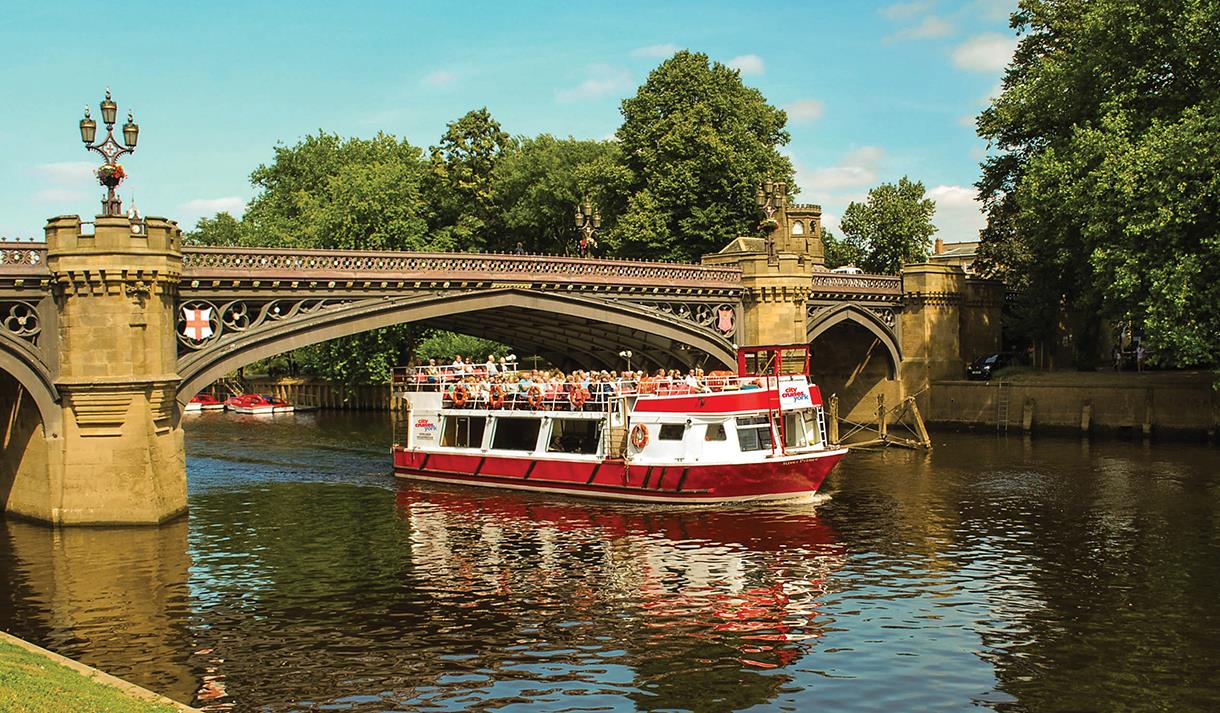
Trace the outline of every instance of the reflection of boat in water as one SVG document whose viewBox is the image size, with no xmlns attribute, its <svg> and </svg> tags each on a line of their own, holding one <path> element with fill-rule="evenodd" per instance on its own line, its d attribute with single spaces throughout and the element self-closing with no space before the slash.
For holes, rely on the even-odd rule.
<svg viewBox="0 0 1220 713">
<path fill-rule="evenodd" d="M 507 596 L 527 596 L 536 585 L 520 579 L 523 568 L 538 573 L 588 570 L 590 557 L 603 581 L 587 582 L 595 598 L 615 607 L 630 601 L 639 610 L 625 626 L 642 630 L 622 633 L 625 641 L 661 629 L 665 636 L 688 636 L 710 645 L 730 646 L 729 655 L 751 668 L 773 668 L 794 662 L 821 634 L 822 624 L 817 609 L 830 572 L 842 562 L 843 552 L 831 527 L 810 510 L 745 506 L 691 509 L 659 508 L 546 500 L 543 496 L 453 490 L 443 486 L 403 484 L 396 495 L 397 509 L 411 525 L 412 561 L 441 589 L 474 587 Z M 523 567 L 521 551 L 537 560 Z"/>
<path fill-rule="evenodd" d="M 420 480 L 578 495 L 617 500 L 675 503 L 715 503 L 796 498 L 814 495 L 831 469 L 847 451 L 828 444 L 821 393 L 809 380 L 808 345 L 746 347 L 738 350 L 738 370 L 683 380 L 572 379 L 534 382 L 534 376 L 497 374 L 494 378 L 436 373 L 428 367 L 394 372 L 394 388 L 410 405 L 410 421 L 404 439 L 392 448 L 394 470 L 397 476 Z"/>
</svg>

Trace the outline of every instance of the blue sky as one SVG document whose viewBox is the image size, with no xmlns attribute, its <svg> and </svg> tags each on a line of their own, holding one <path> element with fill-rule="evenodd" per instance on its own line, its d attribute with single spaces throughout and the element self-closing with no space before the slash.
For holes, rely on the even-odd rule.
<svg viewBox="0 0 1220 713">
<path fill-rule="evenodd" d="M 311 2 L 224 2 L 22 3 L 9 8 L 0 32 L 0 92 L 7 120 L 0 127 L 0 237 L 37 237 L 50 215 L 97 213 L 102 190 L 91 177 L 97 156 L 83 150 L 76 125 L 86 103 L 94 108 L 109 85 L 124 117 L 130 108 L 141 127 L 139 150 L 123 161 L 131 176 L 120 191 L 128 205 L 133 194 L 141 212 L 178 219 L 185 227 L 220 209 L 238 213 L 253 193 L 247 178 L 254 167 L 271 159 L 273 147 L 321 129 L 353 137 L 391 132 L 423 147 L 436 143 L 447 122 L 485 104 L 510 134 L 607 138 L 621 124 L 620 101 L 633 94 L 652 68 L 678 48 L 695 49 L 741 70 L 743 82 L 760 89 L 771 103 L 788 110 L 792 142 L 785 148 L 798 168 L 799 201 L 823 204 L 831 228 L 850 200 L 861 200 L 871 186 L 907 175 L 924 183 L 938 203 L 937 224 L 946 242 L 971 239 L 983 222 L 972 194 L 985 144 L 974 135 L 973 118 L 995 90 L 1016 41 L 1006 19 L 1016 0 L 914 0 L 910 2 L 636 2 Z"/>
</svg>

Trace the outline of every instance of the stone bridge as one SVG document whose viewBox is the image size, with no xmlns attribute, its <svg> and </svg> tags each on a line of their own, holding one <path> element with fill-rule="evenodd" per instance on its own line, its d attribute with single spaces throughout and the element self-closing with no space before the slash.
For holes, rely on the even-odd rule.
<svg viewBox="0 0 1220 713">
<path fill-rule="evenodd" d="M 956 267 L 912 266 L 899 276 L 835 274 L 821 266 L 820 208 L 782 206 L 774 239 L 743 238 L 698 264 L 507 255 L 183 247 L 178 226 L 170 220 L 99 217 L 91 225 L 74 216 L 54 217 L 46 226 L 46 243 L 0 243 L 0 396 L 7 427 L 0 464 L 0 502 L 8 512 L 58 524 L 155 523 L 177 515 L 186 508 L 181 406 L 213 380 L 251 362 L 310 344 L 390 325 L 412 323 L 486 337 L 565 366 L 623 367 L 618 351 L 630 348 L 638 366 L 731 367 L 736 344 L 812 342 L 815 372 L 826 391 L 838 393 L 848 406 L 868 409 L 874 393 L 897 398 L 942 376 L 960 373 L 963 358 L 998 346 L 999 292 L 994 285 L 968 280 Z"/>
</svg>

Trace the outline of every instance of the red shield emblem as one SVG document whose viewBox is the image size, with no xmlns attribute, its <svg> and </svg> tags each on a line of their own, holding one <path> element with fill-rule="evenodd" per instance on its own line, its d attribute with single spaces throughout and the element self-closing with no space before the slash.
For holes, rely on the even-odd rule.
<svg viewBox="0 0 1220 713">
<path fill-rule="evenodd" d="M 717 328 L 723 333 L 727 334 L 733 331 L 734 327 L 735 312 L 732 308 L 724 307 L 718 308 Z"/>
<path fill-rule="evenodd" d="M 183 334 L 196 342 L 212 337 L 213 331 L 210 324 L 212 308 L 194 309 L 188 309 L 184 307 L 183 312 L 185 322 Z"/>
</svg>

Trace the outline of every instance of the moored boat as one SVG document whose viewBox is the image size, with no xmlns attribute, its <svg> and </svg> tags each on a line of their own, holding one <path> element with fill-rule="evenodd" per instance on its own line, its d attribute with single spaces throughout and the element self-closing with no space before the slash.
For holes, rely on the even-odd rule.
<svg viewBox="0 0 1220 713">
<path fill-rule="evenodd" d="M 243 394 L 227 399 L 224 403 L 231 410 L 237 413 L 246 414 L 266 415 L 277 413 L 292 412 L 295 408 L 291 403 L 273 396 L 258 394 Z"/>
<path fill-rule="evenodd" d="M 744 348 L 739 351 L 737 373 L 714 373 L 698 381 L 625 380 L 567 384 L 563 390 L 504 377 L 492 382 L 430 374 L 422 369 L 398 369 L 394 377 L 395 390 L 411 407 L 405 436 L 392 448 L 395 474 L 404 478 L 649 502 L 702 503 L 795 498 L 816 493 L 828 473 L 847 451 L 827 445 L 822 399 L 817 386 L 809 381 L 807 345 Z"/>
<path fill-rule="evenodd" d="M 211 394 L 203 393 L 199 393 L 194 396 L 184 408 L 184 411 L 191 412 L 213 410 L 225 410 L 225 403 Z"/>
</svg>

